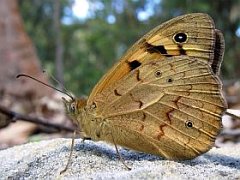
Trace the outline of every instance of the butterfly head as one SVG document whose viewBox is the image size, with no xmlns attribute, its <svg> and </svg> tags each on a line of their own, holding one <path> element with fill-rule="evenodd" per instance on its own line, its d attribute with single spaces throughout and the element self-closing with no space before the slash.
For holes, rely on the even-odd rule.
<svg viewBox="0 0 240 180">
<path fill-rule="evenodd" d="M 78 124 L 78 118 L 81 118 L 82 114 L 82 112 L 83 112 L 86 105 L 86 99 L 82 98 L 78 99 L 74 99 L 74 98 L 70 100 L 66 100 L 64 97 L 62 98 L 64 103 L 66 112 L 68 116 L 72 119 L 74 123 Z"/>
</svg>

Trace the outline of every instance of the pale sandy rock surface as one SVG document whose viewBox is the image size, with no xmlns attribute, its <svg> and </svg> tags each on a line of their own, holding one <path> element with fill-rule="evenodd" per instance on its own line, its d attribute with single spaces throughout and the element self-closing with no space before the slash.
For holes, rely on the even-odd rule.
<svg viewBox="0 0 240 180">
<path fill-rule="evenodd" d="M 0 179 L 105 179 L 178 179 L 240 179 L 240 145 L 221 148 L 214 148 L 207 153 L 193 160 L 178 162 L 170 161 L 154 156 L 123 149 L 120 148 L 120 151 L 127 164 L 132 167 L 131 171 L 126 170 L 116 154 L 114 147 L 103 142 L 97 142 L 87 141 L 83 144 L 80 140 L 76 140 L 73 155 L 72 162 L 67 172 L 60 176 L 59 173 L 65 166 L 69 153 L 71 140 L 67 139 L 53 139 L 55 140 L 44 141 L 18 146 L 0 151 L 0 160 L 1 164 L 0 169 Z"/>
</svg>

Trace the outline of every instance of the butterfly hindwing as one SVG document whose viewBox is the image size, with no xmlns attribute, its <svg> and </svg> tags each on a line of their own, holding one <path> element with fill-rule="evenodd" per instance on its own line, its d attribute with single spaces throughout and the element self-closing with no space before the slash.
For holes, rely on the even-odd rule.
<svg viewBox="0 0 240 180">
<path fill-rule="evenodd" d="M 153 150 L 148 153 L 158 154 L 171 159 L 187 159 L 192 158 L 209 150 L 213 143 L 221 128 L 221 117 L 226 107 L 225 101 L 221 92 L 221 83 L 208 64 L 200 61 L 196 58 L 192 58 L 185 56 L 169 57 L 160 61 L 154 60 L 135 69 L 126 76 L 109 87 L 105 89 L 95 97 L 95 102 L 97 107 L 96 116 L 103 117 L 107 123 L 105 132 L 109 132 L 109 128 L 114 130 L 112 132 L 118 144 L 132 148 L 137 150 L 141 148 L 141 143 L 133 142 L 129 139 L 122 141 L 117 136 L 118 131 L 125 132 L 127 137 L 133 134 L 143 137 L 149 141 Z"/>
</svg>

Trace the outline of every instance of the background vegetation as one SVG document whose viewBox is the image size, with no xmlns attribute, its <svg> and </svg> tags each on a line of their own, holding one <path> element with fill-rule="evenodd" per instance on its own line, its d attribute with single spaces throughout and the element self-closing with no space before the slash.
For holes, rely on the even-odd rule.
<svg viewBox="0 0 240 180">
<path fill-rule="evenodd" d="M 106 70 L 110 68 L 127 49 L 139 38 L 154 27 L 171 18 L 185 13 L 200 12 L 208 13 L 213 18 L 216 23 L 216 27 L 222 31 L 225 37 L 226 45 L 225 56 L 222 69 L 222 76 L 225 80 L 229 79 L 233 80 L 240 77 L 240 0 L 217 0 L 213 1 L 205 0 L 198 1 L 194 0 L 115 0 L 110 1 L 106 0 L 88 0 L 89 10 L 86 18 L 80 19 L 74 17 L 71 7 L 75 1 L 71 0 L 61 0 L 59 6 L 59 14 L 56 14 L 56 10 L 58 1 L 46 0 L 36 0 L 28 1 L 20 0 L 19 5 L 25 28 L 35 45 L 39 57 L 40 57 L 43 68 L 55 75 L 58 79 L 64 83 L 68 90 L 73 91 L 75 95 L 88 95 L 93 87 Z"/>
</svg>

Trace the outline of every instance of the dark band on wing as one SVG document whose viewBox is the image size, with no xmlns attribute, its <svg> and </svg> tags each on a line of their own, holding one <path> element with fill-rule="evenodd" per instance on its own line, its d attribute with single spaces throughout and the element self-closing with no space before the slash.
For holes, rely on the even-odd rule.
<svg viewBox="0 0 240 180">
<path fill-rule="evenodd" d="M 116 88 L 114 91 L 114 94 L 117 96 L 122 96 L 117 90 Z"/>
<path fill-rule="evenodd" d="M 181 44 L 178 44 L 178 48 L 179 48 L 180 55 L 187 55 L 185 50 L 183 48 Z"/>
<path fill-rule="evenodd" d="M 172 57 L 172 55 L 168 54 L 167 51 L 163 45 L 155 46 L 150 44 L 146 42 L 145 44 L 146 50 L 150 53 L 160 53 L 160 54 L 165 56 L 168 57 Z"/>
<path fill-rule="evenodd" d="M 141 65 L 141 64 L 138 60 L 134 60 L 130 62 L 127 61 L 128 64 L 131 71 L 135 69 Z"/>
<path fill-rule="evenodd" d="M 222 31 L 220 31 L 216 29 L 215 32 L 215 41 L 214 54 L 213 61 L 211 66 L 214 73 L 215 74 L 219 75 L 221 63 L 223 59 L 223 57 L 225 46 L 224 38 L 221 32 Z"/>
</svg>

